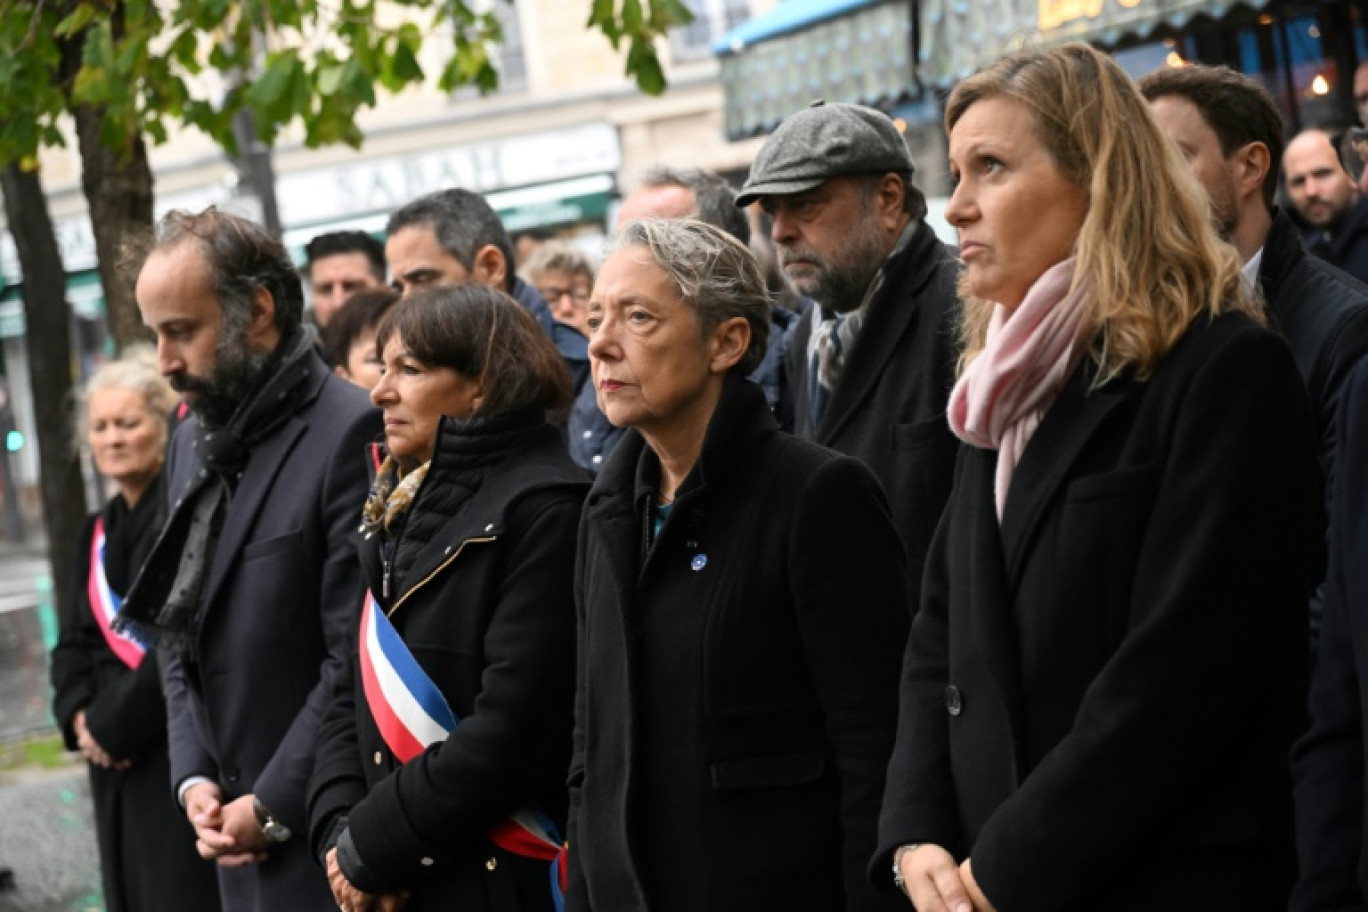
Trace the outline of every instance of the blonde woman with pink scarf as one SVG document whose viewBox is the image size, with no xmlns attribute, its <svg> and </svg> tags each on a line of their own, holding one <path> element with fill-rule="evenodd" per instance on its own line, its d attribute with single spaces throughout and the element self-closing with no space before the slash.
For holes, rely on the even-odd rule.
<svg viewBox="0 0 1368 912">
<path fill-rule="evenodd" d="M 935 539 L 904 664 L 897 743 L 889 771 L 873 874 L 906 894 L 919 912 L 1283 909 L 1295 872 L 1287 753 L 1300 724 L 1307 656 L 1306 607 L 1319 556 L 1319 473 L 1311 415 L 1291 352 L 1263 322 L 1241 283 L 1236 253 L 1215 235 L 1201 190 L 1156 126 L 1131 81 L 1110 59 L 1081 43 L 1011 56 L 957 85 L 946 107 L 951 167 L 957 186 L 946 213 L 962 246 L 963 354 L 947 417 L 962 446 L 952 496 Z"/>
</svg>

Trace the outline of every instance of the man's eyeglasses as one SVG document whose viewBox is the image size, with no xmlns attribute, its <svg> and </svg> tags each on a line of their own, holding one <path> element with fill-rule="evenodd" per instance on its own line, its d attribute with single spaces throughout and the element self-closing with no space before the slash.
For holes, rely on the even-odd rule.
<svg viewBox="0 0 1368 912">
<path fill-rule="evenodd" d="M 586 290 L 582 290 L 571 288 L 539 287 L 539 292 L 548 303 L 555 303 L 565 296 L 569 296 L 573 303 L 580 304 L 588 303 L 591 294 Z"/>
</svg>

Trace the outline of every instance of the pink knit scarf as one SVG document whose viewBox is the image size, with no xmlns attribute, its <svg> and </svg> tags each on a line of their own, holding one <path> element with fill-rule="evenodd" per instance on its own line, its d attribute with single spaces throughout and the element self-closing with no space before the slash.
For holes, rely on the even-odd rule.
<svg viewBox="0 0 1368 912">
<path fill-rule="evenodd" d="M 1001 521 L 1012 476 L 1025 448 L 1049 406 L 1082 358 L 1086 293 L 1080 288 L 1069 294 L 1076 259 L 1070 258 L 1051 267 L 1037 280 L 1014 312 L 995 304 L 982 352 L 970 363 L 956 383 L 949 400 L 948 417 L 953 432 L 967 444 L 999 452 L 995 481 L 995 498 L 998 517 Z"/>
</svg>

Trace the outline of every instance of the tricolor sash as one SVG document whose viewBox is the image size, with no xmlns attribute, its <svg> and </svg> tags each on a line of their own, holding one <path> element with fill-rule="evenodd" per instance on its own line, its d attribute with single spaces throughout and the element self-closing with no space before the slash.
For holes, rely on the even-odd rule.
<svg viewBox="0 0 1368 912">
<path fill-rule="evenodd" d="M 385 743 L 401 762 L 407 762 L 430 746 L 445 740 L 460 722 L 433 681 L 425 673 L 371 593 L 367 592 L 362 612 L 359 640 L 359 655 L 365 701 Z M 566 878 L 564 846 L 555 824 L 537 809 L 529 808 L 516 812 L 489 831 L 486 836 L 500 848 L 522 857 L 551 862 L 551 887 L 556 909 L 561 911 Z"/>
<path fill-rule="evenodd" d="M 96 517 L 91 546 L 90 563 L 87 585 L 88 599 L 98 627 L 115 655 L 132 670 L 138 668 L 146 652 L 146 647 L 130 637 L 115 631 L 112 625 L 122 605 L 122 598 L 109 587 L 104 567 L 105 537 L 102 517 Z"/>
</svg>

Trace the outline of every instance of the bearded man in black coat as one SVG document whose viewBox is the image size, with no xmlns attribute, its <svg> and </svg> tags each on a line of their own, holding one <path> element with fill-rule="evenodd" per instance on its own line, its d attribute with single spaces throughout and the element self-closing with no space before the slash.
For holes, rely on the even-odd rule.
<svg viewBox="0 0 1368 912">
<path fill-rule="evenodd" d="M 365 444 L 379 432 L 379 418 L 360 389 L 334 376 L 315 351 L 312 331 L 302 326 L 302 286 L 284 247 L 259 226 L 211 208 L 200 214 L 173 212 L 162 218 L 137 283 L 136 295 L 143 320 L 157 336 L 159 369 L 186 398 L 193 415 L 176 430 L 167 461 L 169 519 L 125 601 L 121 624 L 157 642 L 164 661 L 172 783 L 196 834 L 200 856 L 217 861 L 223 906 L 231 912 L 334 909 L 327 880 L 305 845 L 305 791 L 312 769 L 317 728 L 359 617 L 360 574 L 349 536 L 368 484 Z"/>
<path fill-rule="evenodd" d="M 794 434 L 864 461 L 886 490 L 907 554 L 908 609 L 915 612 L 926 551 L 949 494 L 957 445 L 944 418 L 947 396 L 953 380 L 957 267 L 951 254 L 925 222 L 925 197 L 910 181 L 915 168 L 902 136 L 885 114 L 858 105 L 818 103 L 791 116 L 766 141 L 736 202 L 740 207 L 758 201 L 773 220 L 772 236 L 785 272 L 799 292 L 817 302 L 798 317 L 787 344 L 785 389 L 792 397 Z"/>
</svg>

